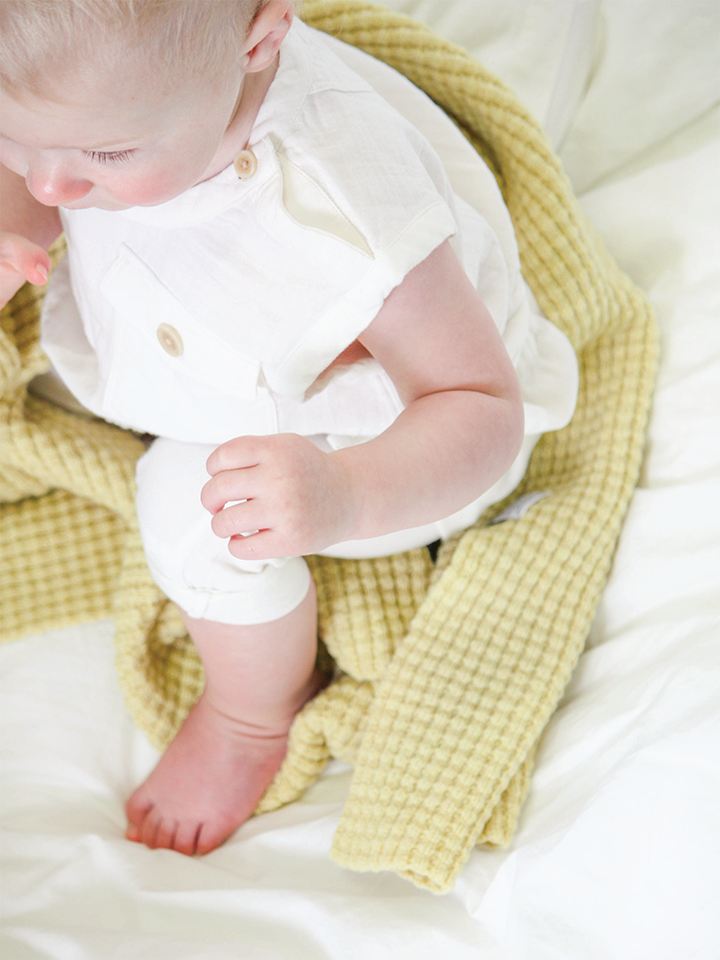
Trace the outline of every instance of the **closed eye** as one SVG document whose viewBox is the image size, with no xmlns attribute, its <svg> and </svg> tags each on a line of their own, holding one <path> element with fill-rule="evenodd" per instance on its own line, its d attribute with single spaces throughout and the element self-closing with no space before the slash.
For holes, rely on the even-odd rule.
<svg viewBox="0 0 720 960">
<path fill-rule="evenodd" d="M 113 163 L 124 162 L 129 160 L 134 151 L 128 150 L 106 152 L 91 150 L 84 150 L 83 154 L 88 157 L 93 161 L 101 164 L 108 163 Z"/>
</svg>

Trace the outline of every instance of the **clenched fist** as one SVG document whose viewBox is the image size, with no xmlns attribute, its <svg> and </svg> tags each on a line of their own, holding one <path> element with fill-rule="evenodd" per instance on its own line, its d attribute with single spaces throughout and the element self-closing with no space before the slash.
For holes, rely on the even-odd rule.
<svg viewBox="0 0 720 960">
<path fill-rule="evenodd" d="M 206 462 L 212 478 L 203 488 L 201 497 L 204 507 L 213 514 L 212 527 L 217 536 L 230 539 L 229 552 L 239 559 L 251 560 L 312 554 L 338 542 L 353 538 L 354 520 L 359 507 L 352 483 L 340 459 L 332 453 L 323 452 L 307 439 L 294 433 L 259 437 L 249 436 L 233 439 L 218 447 Z"/>
</svg>

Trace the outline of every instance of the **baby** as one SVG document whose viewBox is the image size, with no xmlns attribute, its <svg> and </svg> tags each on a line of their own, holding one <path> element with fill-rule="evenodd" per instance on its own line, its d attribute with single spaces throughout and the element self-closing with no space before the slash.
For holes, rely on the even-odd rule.
<svg viewBox="0 0 720 960">
<path fill-rule="evenodd" d="M 53 275 L 43 307 L 43 345 L 55 368 L 79 401 L 93 414 L 156 438 L 138 465 L 138 515 L 148 563 L 157 583 L 177 604 L 206 671 L 205 691 L 153 772 L 127 802 L 128 839 L 189 854 L 211 851 L 248 818 L 283 761 L 292 718 L 325 682 L 316 670 L 317 620 L 315 590 L 303 555 L 379 556 L 431 543 L 467 527 L 519 482 L 539 433 L 568 423 L 576 397 L 576 361 L 567 341 L 537 313 L 519 274 L 517 255 L 478 212 L 453 193 L 440 161 L 423 136 L 343 60 L 341 47 L 295 19 L 292 0 L 4 0 L 0 7 L 0 159 L 1 163 L 0 305 L 25 282 L 46 283 L 49 245 L 64 230 L 69 254 Z"/>
</svg>

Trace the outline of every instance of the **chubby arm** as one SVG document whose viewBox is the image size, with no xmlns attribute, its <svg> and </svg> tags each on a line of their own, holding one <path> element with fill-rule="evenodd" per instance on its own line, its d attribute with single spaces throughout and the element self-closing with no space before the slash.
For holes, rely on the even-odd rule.
<svg viewBox="0 0 720 960">
<path fill-rule="evenodd" d="M 212 478 L 203 490 L 203 504 L 214 514 L 213 529 L 218 536 L 231 537 L 230 552 L 246 559 L 317 552 L 335 542 L 372 537 L 444 518 L 477 498 L 505 473 L 518 453 L 523 435 L 523 408 L 516 374 L 493 320 L 447 241 L 415 268 L 387 298 L 380 312 L 359 340 L 389 373 L 406 407 L 389 428 L 372 441 L 326 454 L 303 438 L 291 436 L 240 438 L 219 446 L 207 463 Z M 261 532 L 244 539 L 236 535 L 256 529 Z"/>
<path fill-rule="evenodd" d="M 0 164 L 0 307 L 5 305 L 26 280 L 36 284 L 44 284 L 51 263 L 46 251 L 62 230 L 58 209 L 40 204 L 29 192 L 22 177 Z"/>
<path fill-rule="evenodd" d="M 444 518 L 474 500 L 502 476 L 517 455 L 523 436 L 523 408 L 517 376 L 494 321 L 448 243 L 442 244 L 387 297 L 381 312 L 359 339 L 388 372 L 406 408 L 393 424 L 374 441 L 337 452 L 355 481 L 360 537 L 367 537 Z"/>
</svg>

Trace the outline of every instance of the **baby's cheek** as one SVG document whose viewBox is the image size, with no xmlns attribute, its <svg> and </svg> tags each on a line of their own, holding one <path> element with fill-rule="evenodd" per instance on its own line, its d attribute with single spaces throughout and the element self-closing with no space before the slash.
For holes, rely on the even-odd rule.
<svg viewBox="0 0 720 960">
<path fill-rule="evenodd" d="M 11 142 L 0 136 L 0 163 L 13 172 L 21 176 L 25 176 L 26 164 L 23 158 L 21 147 Z"/>
<path fill-rule="evenodd" d="M 117 199 L 125 203 L 140 206 L 156 205 L 171 199 L 183 192 L 192 184 L 188 184 L 172 170 L 143 175 L 116 189 L 115 194 Z"/>
</svg>

